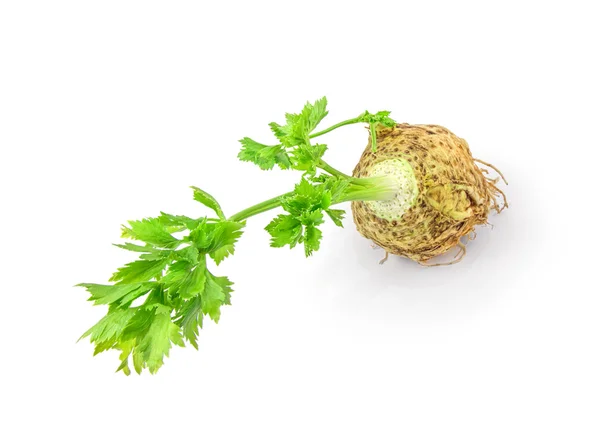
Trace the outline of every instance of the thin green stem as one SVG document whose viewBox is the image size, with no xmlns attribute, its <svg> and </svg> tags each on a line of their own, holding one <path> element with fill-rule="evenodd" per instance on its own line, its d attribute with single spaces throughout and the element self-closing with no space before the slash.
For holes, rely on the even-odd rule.
<svg viewBox="0 0 600 436">
<path fill-rule="evenodd" d="M 325 134 L 340 127 L 347 125 L 354 124 L 361 122 L 360 117 L 356 117 L 348 120 L 343 121 L 321 131 L 314 133 L 309 136 L 309 138 L 314 138 Z"/>
<path fill-rule="evenodd" d="M 318 164 L 318 167 L 331 174 L 332 175 L 351 180 L 353 184 L 359 185 L 370 186 L 372 182 L 367 179 L 362 179 L 353 177 L 346 174 L 334 168 L 321 159 Z"/>
<path fill-rule="evenodd" d="M 334 168 L 321 159 L 318 164 L 318 167 L 331 174 L 332 175 L 337 176 L 343 178 L 351 178 L 351 176 L 349 176 Z"/>
<path fill-rule="evenodd" d="M 370 130 L 372 146 L 372 151 L 373 153 L 376 152 L 377 143 L 376 140 L 376 132 L 375 123 L 371 123 L 370 126 Z"/>
<path fill-rule="evenodd" d="M 293 193 L 294 192 L 289 192 L 257 204 L 243 210 L 231 216 L 228 220 L 237 221 L 242 221 L 248 218 L 275 208 L 279 207 L 283 198 Z"/>
</svg>

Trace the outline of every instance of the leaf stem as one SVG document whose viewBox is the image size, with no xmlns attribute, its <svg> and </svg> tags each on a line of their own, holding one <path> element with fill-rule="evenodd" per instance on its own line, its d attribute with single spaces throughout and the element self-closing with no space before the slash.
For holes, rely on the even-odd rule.
<svg viewBox="0 0 600 436">
<path fill-rule="evenodd" d="M 372 152 L 375 153 L 377 148 L 377 137 L 376 132 L 375 123 L 371 123 L 369 127 L 370 129 L 370 133 L 372 145 Z"/>
<path fill-rule="evenodd" d="M 242 221 L 248 218 L 275 208 L 279 207 L 283 198 L 293 193 L 293 191 L 272 198 L 247 208 L 231 216 L 228 220 L 237 221 Z"/>
<path fill-rule="evenodd" d="M 347 175 L 329 165 L 325 161 L 321 159 L 317 166 L 325 171 L 329 172 L 332 175 L 343 178 L 350 179 L 353 184 L 358 185 L 368 186 L 372 186 L 372 181 L 366 177 L 365 179 L 357 178 Z"/>
<path fill-rule="evenodd" d="M 354 117 L 356 118 L 349 119 L 336 124 L 316 133 L 311 134 L 308 138 L 314 138 L 325 134 L 340 127 L 347 125 L 354 124 L 361 122 L 359 117 Z"/>
<path fill-rule="evenodd" d="M 372 177 L 362 179 L 346 176 L 351 182 L 341 200 L 335 202 L 335 204 L 350 201 L 384 201 L 392 199 L 396 194 L 399 188 L 396 179 L 385 176 Z M 288 196 L 295 193 L 291 191 L 267 200 L 247 208 L 231 216 L 228 220 L 235 221 L 241 221 L 264 212 L 280 207 L 283 199 Z"/>
<path fill-rule="evenodd" d="M 337 176 L 343 178 L 351 178 L 351 176 L 345 174 L 329 165 L 325 161 L 321 159 L 318 163 L 317 166 L 332 175 Z"/>
</svg>

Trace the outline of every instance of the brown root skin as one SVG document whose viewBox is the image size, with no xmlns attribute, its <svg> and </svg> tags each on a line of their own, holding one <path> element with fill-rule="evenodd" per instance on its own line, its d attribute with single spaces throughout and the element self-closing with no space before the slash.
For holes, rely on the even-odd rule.
<svg viewBox="0 0 600 436">
<path fill-rule="evenodd" d="M 405 159 L 411 166 L 417 179 L 419 191 L 415 204 L 398 219 L 391 220 L 378 217 L 366 202 L 352 202 L 352 209 L 354 220 L 358 231 L 388 253 L 406 257 L 427 266 L 446 265 L 456 263 L 464 257 L 466 249 L 460 238 L 473 235 L 475 226 L 487 223 L 489 212 L 493 209 L 499 213 L 508 206 L 505 194 L 496 186 L 498 181 L 486 176 L 488 169 L 478 167 L 478 163 L 494 170 L 506 184 L 505 178 L 497 168 L 488 163 L 472 157 L 467 142 L 443 127 L 435 125 L 420 125 L 398 124 L 393 128 L 377 128 L 377 150 L 372 152 L 370 139 L 353 173 L 353 177 L 368 177 L 373 166 L 382 161 L 390 159 Z M 429 260 L 450 250 L 457 245 L 460 249 L 458 258 L 446 264 L 429 264 Z M 501 207 L 496 197 L 503 198 Z"/>
</svg>

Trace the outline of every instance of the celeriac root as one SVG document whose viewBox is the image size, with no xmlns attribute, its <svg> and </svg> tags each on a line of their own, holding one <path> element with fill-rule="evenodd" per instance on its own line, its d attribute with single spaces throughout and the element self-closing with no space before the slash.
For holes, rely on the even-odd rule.
<svg viewBox="0 0 600 436">
<path fill-rule="evenodd" d="M 458 137 L 444 127 L 435 125 L 412 125 L 404 123 L 389 127 L 381 127 L 376 130 L 377 147 L 374 151 L 370 140 L 352 174 L 355 178 L 365 178 L 383 172 L 397 176 L 405 190 L 400 190 L 393 202 L 352 202 L 354 221 L 360 233 L 387 252 L 380 263 L 384 263 L 391 254 L 408 258 L 425 266 L 451 265 L 462 260 L 467 250 L 460 238 L 466 237 L 472 241 L 476 236 L 474 228 L 479 225 L 489 224 L 489 216 L 491 209 L 499 213 L 509 206 L 506 195 L 498 186 L 501 181 L 507 184 L 507 180 L 499 169 L 486 161 L 473 158 L 466 141 Z M 451 250 L 455 245 L 459 250 L 452 262 L 434 263 L 434 258 Z"/>
</svg>

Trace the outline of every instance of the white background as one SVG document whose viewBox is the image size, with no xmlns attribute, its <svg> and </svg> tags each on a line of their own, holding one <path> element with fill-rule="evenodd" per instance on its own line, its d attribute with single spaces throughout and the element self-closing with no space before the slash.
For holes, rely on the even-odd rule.
<svg viewBox="0 0 600 436">
<path fill-rule="evenodd" d="M 322 1 L 136 2 L 121 1 L 4 1 L 0 7 L 1 286 L 0 433 L 7 435 L 49 434 L 366 435 L 596 435 L 600 433 L 600 291 L 597 286 L 599 105 L 598 25 L 592 2 L 334 2 Z M 235 281 L 234 305 L 224 308 L 219 326 L 209 323 L 201 333 L 200 350 L 176 348 L 157 376 L 115 374 L 116 352 L 93 357 L 91 344 L 75 340 L 105 312 L 91 305 L 77 282 L 105 282 L 114 269 L 133 258 L 115 247 L 122 222 L 166 212 L 200 216 L 205 210 L 191 199 L 190 184 L 211 191 L 229 214 L 290 189 L 300 175 L 277 170 L 266 172 L 235 159 L 242 136 L 269 141 L 268 123 L 325 94 L 331 103 L 326 125 L 369 111 L 390 109 L 399 122 L 442 124 L 468 140 L 474 155 L 500 166 L 509 180 L 510 210 L 491 218 L 494 228 L 481 228 L 464 261 L 456 266 L 428 269 L 395 257 L 380 267 L 381 251 L 373 251 L 348 219 L 344 230 L 327 223 L 321 250 L 307 261 L 300 250 L 272 249 L 263 229 L 274 213 L 252 218 L 235 254 L 217 270 Z M 328 162 L 350 172 L 368 141 L 362 126 L 351 126 L 328 136 Z"/>
</svg>

